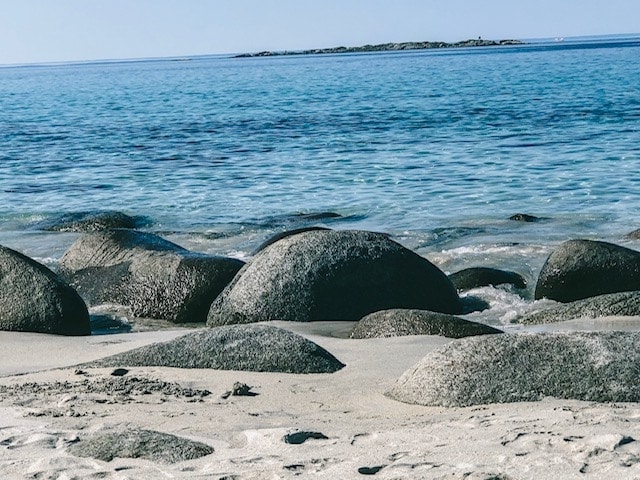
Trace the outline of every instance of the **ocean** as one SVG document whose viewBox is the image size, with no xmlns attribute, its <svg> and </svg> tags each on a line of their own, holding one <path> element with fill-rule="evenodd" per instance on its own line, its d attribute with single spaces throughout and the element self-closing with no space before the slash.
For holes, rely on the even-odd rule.
<svg viewBox="0 0 640 480">
<path fill-rule="evenodd" d="M 149 219 L 144 228 L 193 250 L 250 259 L 252 250 L 269 236 L 289 229 L 317 225 L 338 229 L 361 229 L 385 232 L 449 272 L 472 266 L 487 266 L 517 271 L 529 280 L 528 294 L 490 287 L 482 292 L 493 307 L 479 319 L 502 325 L 532 305 L 531 294 L 538 271 L 555 246 L 570 238 L 600 239 L 640 249 L 640 242 L 625 236 L 640 226 L 640 36 L 537 42 L 524 45 L 378 53 L 247 58 L 213 56 L 0 67 L 0 244 L 19 250 L 55 269 L 60 257 L 80 234 L 41 231 L 32 227 L 38 222 L 65 213 L 95 210 L 115 210 Z M 532 214 L 541 220 L 532 223 L 509 220 L 516 213 Z"/>
</svg>

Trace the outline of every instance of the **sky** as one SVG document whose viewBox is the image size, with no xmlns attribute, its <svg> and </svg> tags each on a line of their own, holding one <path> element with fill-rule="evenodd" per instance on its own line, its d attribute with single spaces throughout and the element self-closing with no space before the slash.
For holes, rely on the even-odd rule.
<svg viewBox="0 0 640 480">
<path fill-rule="evenodd" d="M 290 50 L 409 41 L 455 41 L 479 37 L 496 40 L 509 38 L 522 39 L 629 33 L 640 33 L 640 0 L 300 0 L 0 0 L 0 64 L 15 64 L 90 60 L 188 56 L 209 54 L 253 52 L 267 50 Z"/>
</svg>

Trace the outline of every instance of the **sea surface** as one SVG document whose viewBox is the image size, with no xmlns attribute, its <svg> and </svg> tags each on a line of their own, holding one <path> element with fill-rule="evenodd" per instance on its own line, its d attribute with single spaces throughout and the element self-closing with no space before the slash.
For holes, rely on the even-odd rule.
<svg viewBox="0 0 640 480">
<path fill-rule="evenodd" d="M 316 225 L 339 229 L 362 229 L 386 232 L 449 272 L 471 266 L 489 266 L 519 271 L 531 284 L 527 293 L 496 289 L 483 293 L 492 299 L 492 317 L 503 323 L 531 305 L 531 292 L 539 269 L 555 246 L 571 237 L 600 239 L 640 249 L 640 242 L 625 237 L 640 225 L 640 36 L 538 42 L 517 46 L 357 54 L 243 58 L 216 56 L 0 67 L 0 244 L 19 250 L 54 268 L 62 255 L 80 234 L 44 232 L 33 225 L 64 213 L 111 209 L 148 219 L 145 228 L 193 250 L 250 259 L 252 250 L 269 236 L 288 229 Z M 516 213 L 532 214 L 541 220 L 532 223 L 509 220 Z"/>
</svg>

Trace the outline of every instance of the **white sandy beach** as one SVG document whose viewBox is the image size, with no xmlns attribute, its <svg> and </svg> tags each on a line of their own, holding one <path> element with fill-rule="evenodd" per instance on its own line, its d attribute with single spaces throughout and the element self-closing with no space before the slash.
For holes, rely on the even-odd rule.
<svg viewBox="0 0 640 480">
<path fill-rule="evenodd" d="M 640 404 L 607 404 L 551 399 L 535 402 L 456 408 L 439 408 L 408 405 L 383 396 L 401 374 L 432 350 L 452 340 L 428 335 L 364 340 L 339 339 L 353 324 L 325 322 L 306 324 L 271 322 L 277 326 L 299 332 L 331 352 L 347 366 L 334 374 L 289 374 L 145 367 L 129 368 L 128 377 L 178 383 L 183 387 L 210 390 L 210 396 L 188 397 L 154 391 L 127 394 L 99 391 L 113 369 L 77 369 L 74 365 L 150 343 L 169 340 L 190 330 L 175 330 L 86 337 L 65 337 L 24 333 L 0 332 L 0 340 L 5 358 L 0 369 L 0 477 L 5 478 L 85 479 L 90 478 L 136 479 L 192 478 L 225 479 L 319 478 L 336 479 L 346 478 L 505 479 L 640 479 Z M 109 462 L 72 456 L 66 449 L 79 439 L 102 428 L 127 425 L 167 433 L 206 443 L 215 449 L 214 454 L 168 465 L 140 459 L 118 458 Z M 310 439 L 298 445 L 284 443 L 283 436 L 296 431 L 320 432 L 329 439 Z M 221 397 L 237 382 L 246 383 L 256 395 Z M 640 319 L 610 320 L 607 328 L 637 329 Z M 28 388 L 11 388 L 32 382 L 41 384 L 36 393 Z M 582 327 L 574 321 L 568 328 Z"/>
</svg>

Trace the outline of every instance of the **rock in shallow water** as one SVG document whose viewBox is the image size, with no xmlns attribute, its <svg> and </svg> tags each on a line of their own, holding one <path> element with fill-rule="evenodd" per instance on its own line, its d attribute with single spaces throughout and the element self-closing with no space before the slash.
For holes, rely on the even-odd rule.
<svg viewBox="0 0 640 480">
<path fill-rule="evenodd" d="M 103 367 L 163 366 L 182 368 L 208 368 L 213 369 L 267 372 L 302 373 L 332 373 L 344 367 L 342 363 L 323 348 L 299 335 L 283 329 L 267 325 L 233 325 L 194 332 L 167 342 L 142 347 L 92 362 L 86 366 Z"/>
<path fill-rule="evenodd" d="M 66 213 L 35 223 L 30 226 L 33 229 L 49 231 L 72 232 L 92 232 L 118 228 L 125 228 L 130 229 L 139 228 L 149 223 L 148 219 L 141 217 L 132 217 L 121 212 L 115 211 L 87 211 L 85 212 L 76 212 Z"/>
<path fill-rule="evenodd" d="M 45 333 L 67 335 L 89 335 L 91 331 L 87 307 L 78 293 L 48 268 L 18 252 L 0 245 L 0 330 Z"/>
<path fill-rule="evenodd" d="M 409 335 L 439 335 L 451 338 L 460 338 L 469 336 L 501 333 L 503 332 L 487 325 L 469 321 L 450 315 L 420 310 L 402 309 L 392 309 L 372 313 L 360 320 L 351 333 L 351 338 L 368 338 L 389 337 Z"/>
<path fill-rule="evenodd" d="M 80 440 L 69 447 L 68 451 L 73 455 L 81 457 L 87 457 L 109 462 L 116 458 L 137 458 L 150 460 L 156 462 L 169 464 L 199 458 L 213 453 L 214 449 L 208 445 L 172 435 L 156 431 L 133 428 L 119 428 L 100 431 Z"/>
<path fill-rule="evenodd" d="M 510 284 L 517 288 L 521 289 L 526 288 L 526 280 L 519 274 L 515 272 L 507 271 L 486 267 L 471 267 L 459 271 L 449 275 L 449 278 L 458 290 L 467 290 L 479 287 L 493 285 Z"/>
<path fill-rule="evenodd" d="M 601 295 L 568 303 L 554 307 L 524 315 L 515 319 L 512 323 L 533 324 L 544 324 L 558 322 L 575 319 L 586 318 L 592 319 L 609 316 L 640 316 L 640 291 L 632 291 Z"/>
<path fill-rule="evenodd" d="M 191 252 L 156 235 L 130 230 L 119 229 L 84 235 L 74 243 L 61 259 L 60 272 L 78 291 L 90 305 L 111 303 L 129 306 L 133 315 L 167 320 L 175 323 L 194 322 L 204 322 L 211 303 L 243 265 L 242 261 L 230 258 L 212 256 Z"/>
<path fill-rule="evenodd" d="M 510 334 L 473 337 L 452 342 L 426 356 L 413 367 L 406 371 L 387 394 L 391 398 L 407 403 L 429 406 L 457 407 L 483 404 L 541 400 L 544 396 L 599 402 L 640 402 L 640 386 L 637 373 L 640 362 L 640 332 L 573 332 L 543 334 Z"/>
<path fill-rule="evenodd" d="M 459 313 L 461 306 L 455 289 L 444 273 L 427 260 L 391 240 L 386 235 L 371 232 L 318 230 L 288 236 L 270 245 L 256 255 L 251 263 L 245 266 L 211 306 L 207 322 L 209 326 L 277 320 L 299 321 L 328 320 L 358 320 L 369 313 L 390 308 L 414 308 L 449 313 Z"/>
<path fill-rule="evenodd" d="M 535 294 L 536 299 L 546 298 L 562 302 L 567 302 L 609 293 L 640 290 L 640 252 L 606 242 L 587 240 L 570 240 L 559 246 L 548 258 L 541 271 L 536 285 Z"/>
</svg>

